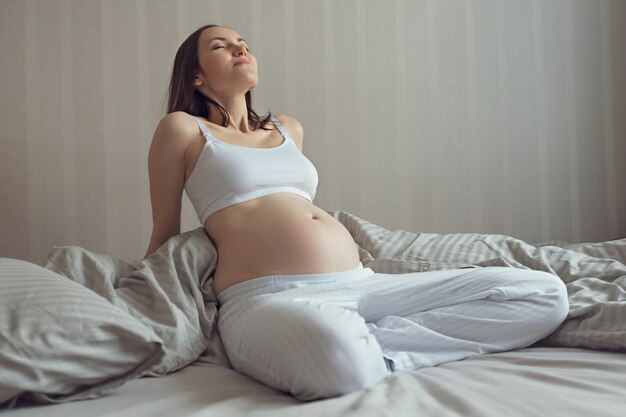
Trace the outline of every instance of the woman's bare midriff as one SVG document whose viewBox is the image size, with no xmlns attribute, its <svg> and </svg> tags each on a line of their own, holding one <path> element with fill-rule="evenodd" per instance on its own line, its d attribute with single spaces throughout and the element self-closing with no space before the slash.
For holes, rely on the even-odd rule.
<svg viewBox="0 0 626 417">
<path fill-rule="evenodd" d="M 291 193 L 276 193 L 234 205 L 215 212 L 205 222 L 204 229 L 218 251 L 217 265 L 214 274 L 214 291 L 216 295 L 233 285 L 262 276 L 284 274 L 310 274 L 343 271 L 357 267 L 360 261 L 357 247 L 351 235 L 343 225 L 325 211 L 299 195 Z"/>
</svg>

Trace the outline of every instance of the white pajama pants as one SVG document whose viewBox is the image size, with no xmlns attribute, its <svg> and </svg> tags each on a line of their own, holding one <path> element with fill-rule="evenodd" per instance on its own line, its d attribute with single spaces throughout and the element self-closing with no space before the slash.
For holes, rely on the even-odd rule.
<svg viewBox="0 0 626 417">
<path fill-rule="evenodd" d="M 278 275 L 260 277 L 234 285 L 218 294 L 219 312 L 217 326 L 229 360 L 237 371 L 276 389 L 290 393 L 297 399 L 305 401 L 337 396 L 376 385 L 398 370 L 414 370 L 485 353 L 505 351 L 526 347 L 549 335 L 565 320 L 569 310 L 566 287 L 559 278 L 546 272 L 503 267 L 491 267 L 397 274 L 376 273 L 360 264 L 352 270 L 320 274 Z"/>
</svg>

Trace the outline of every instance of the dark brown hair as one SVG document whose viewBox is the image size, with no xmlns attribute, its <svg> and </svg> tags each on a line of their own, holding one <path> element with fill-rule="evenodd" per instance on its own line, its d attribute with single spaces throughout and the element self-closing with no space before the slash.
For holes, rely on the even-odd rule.
<svg viewBox="0 0 626 417">
<path fill-rule="evenodd" d="M 222 27 L 221 25 L 212 24 L 202 26 L 192 33 L 180 46 L 175 56 L 169 88 L 167 95 L 168 99 L 167 114 L 177 111 L 183 111 L 192 115 L 204 117 L 209 120 L 210 103 L 216 105 L 222 116 L 222 126 L 226 127 L 230 120 L 230 116 L 223 106 L 203 94 L 194 88 L 193 83 L 195 75 L 199 68 L 199 63 L 197 53 L 198 41 L 203 30 L 213 27 Z M 251 90 L 245 93 L 246 104 L 250 126 L 255 130 L 260 127 L 265 130 L 271 130 L 264 127 L 269 121 L 272 115 L 270 111 L 262 119 L 252 108 Z"/>
</svg>

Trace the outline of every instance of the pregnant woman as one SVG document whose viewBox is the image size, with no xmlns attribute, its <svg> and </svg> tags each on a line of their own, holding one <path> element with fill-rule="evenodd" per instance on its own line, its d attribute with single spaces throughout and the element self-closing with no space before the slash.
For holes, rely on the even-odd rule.
<svg viewBox="0 0 626 417">
<path fill-rule="evenodd" d="M 183 189 L 191 200 L 199 220 L 219 254 L 213 280 L 219 308 L 217 328 L 232 366 L 239 372 L 304 401 L 332 397 L 375 386 L 399 370 L 413 370 L 476 355 L 526 347 L 552 333 L 566 318 L 568 310 L 566 287 L 557 277 L 545 272 L 499 267 L 493 267 L 384 275 L 362 265 L 356 243 L 342 224 L 313 203 L 318 182 L 317 169 L 303 153 L 303 127 L 297 119 L 286 115 L 259 116 L 252 108 L 251 91 L 259 82 L 257 60 L 239 33 L 225 26 L 209 25 L 201 27 L 186 39 L 177 51 L 171 76 L 167 113 L 157 126 L 149 152 L 148 164 L 154 229 L 146 257 L 179 231 Z"/>
</svg>

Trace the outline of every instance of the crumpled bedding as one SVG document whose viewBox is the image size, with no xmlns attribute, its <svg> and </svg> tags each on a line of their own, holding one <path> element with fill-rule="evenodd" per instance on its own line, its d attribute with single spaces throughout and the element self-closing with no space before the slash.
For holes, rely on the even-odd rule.
<svg viewBox="0 0 626 417">
<path fill-rule="evenodd" d="M 359 246 L 362 262 L 376 272 L 397 273 L 478 266 L 504 266 L 545 271 L 560 277 L 567 287 L 570 310 L 566 321 L 553 333 L 541 341 L 542 345 L 621 351 L 626 350 L 626 239 L 595 243 L 570 244 L 556 241 L 533 245 L 509 236 L 494 234 L 452 234 L 412 233 L 402 230 L 391 231 L 344 211 L 330 213 L 348 229 Z"/>
<path fill-rule="evenodd" d="M 217 303 L 212 288 L 212 276 L 217 260 L 217 252 L 204 230 L 200 227 L 171 238 L 151 255 L 132 264 L 108 255 L 94 253 L 78 246 L 52 247 L 44 267 L 67 277 L 89 288 L 138 319 L 157 334 L 163 342 L 164 355 L 161 361 L 140 376 L 161 377 L 184 367 L 198 358 L 206 349 L 216 326 Z"/>
<path fill-rule="evenodd" d="M 377 272 L 398 273 L 484 266 L 506 266 L 547 271 L 559 276 L 567 285 L 570 304 L 568 319 L 552 334 L 539 342 L 548 346 L 579 347 L 600 350 L 626 350 L 626 239 L 598 243 L 572 244 L 554 242 L 532 245 L 509 236 L 482 234 L 451 234 L 413 233 L 402 230 L 389 230 L 344 211 L 328 211 L 331 215 L 345 226 L 355 240 L 363 265 Z M 128 312 L 154 331 L 163 341 L 165 352 L 163 360 L 141 376 L 162 376 L 186 366 L 202 355 L 205 361 L 230 367 L 218 334 L 215 329 L 218 314 L 212 276 L 217 260 L 216 248 L 201 227 L 173 237 L 147 258 L 131 263 L 107 255 L 97 254 L 77 246 L 53 247 L 45 267 L 84 285 Z"/>
</svg>

